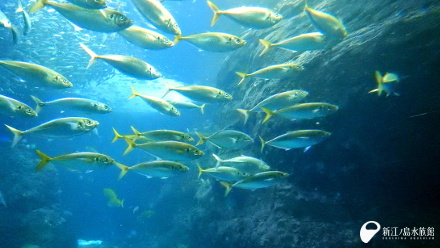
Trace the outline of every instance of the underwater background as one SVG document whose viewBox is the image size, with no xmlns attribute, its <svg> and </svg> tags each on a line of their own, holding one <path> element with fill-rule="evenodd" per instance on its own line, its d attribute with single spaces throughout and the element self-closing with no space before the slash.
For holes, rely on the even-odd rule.
<svg viewBox="0 0 440 248">
<path fill-rule="evenodd" d="M 99 121 L 96 134 L 91 132 L 71 138 L 51 139 L 30 135 L 23 138 L 15 147 L 11 147 L 12 135 L 6 127 L 0 128 L 0 248 L 27 247 L 79 247 L 78 240 L 102 240 L 101 244 L 92 247 L 176 247 L 180 248 L 215 247 L 437 247 L 438 239 L 411 239 L 383 240 L 381 232 L 366 245 L 360 240 L 359 231 L 364 222 L 375 220 L 385 227 L 431 227 L 439 230 L 440 168 L 440 2 L 432 0 L 382 0 L 360 1 L 344 0 L 306 1 L 309 6 L 331 14 L 342 20 L 348 33 L 347 37 L 322 50 L 293 52 L 275 48 L 260 56 L 263 49 L 258 39 L 278 41 L 304 33 L 316 31 L 304 12 L 304 0 L 235 0 L 212 1 L 222 9 L 244 6 L 265 7 L 283 14 L 283 19 L 271 27 L 259 30 L 245 27 L 224 16 L 211 28 L 212 11 L 204 0 L 162 1 L 179 24 L 183 36 L 206 32 L 223 32 L 236 35 L 247 41 L 244 46 L 232 52 L 216 53 L 202 50 L 183 40 L 168 49 L 150 50 L 137 47 L 114 33 L 100 33 L 84 29 L 78 32 L 69 21 L 49 6 L 31 15 L 32 29 L 28 35 L 22 35 L 23 23 L 22 15 L 16 12 L 16 0 L 1 0 L 0 9 L 21 33 L 15 45 L 10 31 L 0 25 L 0 60 L 17 60 L 42 65 L 63 74 L 75 86 L 65 89 L 39 87 L 24 81 L 0 66 L 0 94 L 20 100 L 34 108 L 31 94 L 45 101 L 66 97 L 82 97 L 106 103 L 112 107 L 112 112 L 104 115 L 82 115 Z M 241 131 L 251 136 L 255 143 L 240 149 L 221 149 L 208 143 L 198 146 L 205 154 L 201 159 L 185 163 L 190 169 L 187 173 L 166 179 L 148 178 L 130 172 L 118 181 L 120 170 L 116 167 L 92 170 L 80 173 L 55 165 L 49 165 L 36 173 L 35 168 L 40 160 L 35 150 L 40 150 L 51 157 L 82 151 L 103 153 L 128 166 L 156 159 L 138 148 L 122 156 L 127 145 L 122 139 L 112 143 L 114 127 L 121 134 L 131 133 L 130 125 L 141 131 L 166 129 L 188 132 L 196 138 L 195 132 L 210 134 L 226 129 Z M 262 159 L 273 169 L 290 174 L 286 180 L 274 186 L 255 190 L 234 189 L 225 197 L 225 188 L 213 178 L 203 174 L 198 178 L 197 163 L 204 168 L 215 167 L 213 153 L 223 158 L 245 155 Z M 139 99 L 127 99 L 132 94 L 131 85 L 142 93 L 160 97 L 167 91 L 166 86 L 205 85 L 221 89 L 234 96 L 231 101 L 206 105 L 204 115 L 197 109 L 183 109 L 177 118 L 159 113 Z M 249 109 L 268 96 L 293 89 L 306 90 L 308 102 L 329 102 L 339 107 L 332 115 L 309 120 L 291 120 L 277 116 L 262 124 L 263 112 L 251 114 L 246 124 L 237 109 Z M 140 80 L 127 76 L 100 60 L 87 70 L 89 56 L 78 43 L 84 43 L 96 53 L 126 55 L 142 59 L 155 67 L 163 76 L 154 80 Z M 286 132 L 301 129 L 320 129 L 332 132 L 330 137 L 306 150 L 302 149 L 285 150 L 267 146 L 261 153 L 259 136 L 269 140 Z M 0 114 L 1 123 L 24 130 L 53 119 L 81 115 L 48 107 L 32 118 Z M 305 69 L 290 77 L 281 79 L 248 78 L 242 85 L 236 72 L 253 72 L 267 66 L 286 62 L 300 63 Z M 367 93 L 377 87 L 374 71 L 396 73 L 400 78 L 397 95 L 387 96 Z M 154 29 L 137 11 L 130 0 L 110 1 L 106 5 L 124 13 L 137 25 Z M 111 206 L 102 189 L 112 189 L 123 202 L 123 206 Z M 177 92 L 171 92 L 168 98 L 183 99 Z M 23 0 L 24 9 L 29 9 L 33 2 Z M 171 40 L 174 36 L 155 29 Z"/>
</svg>

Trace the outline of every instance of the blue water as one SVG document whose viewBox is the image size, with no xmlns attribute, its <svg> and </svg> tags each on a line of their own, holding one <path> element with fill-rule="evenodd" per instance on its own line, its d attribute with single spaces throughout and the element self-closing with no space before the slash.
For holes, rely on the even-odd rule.
<svg viewBox="0 0 440 248">
<path fill-rule="evenodd" d="M 351 97 L 340 98 L 351 100 L 335 116 L 317 121 L 287 122 L 282 128 L 312 126 L 333 132 L 333 139 L 307 151 L 299 150 L 286 151 L 270 148 L 264 153 L 259 153 L 258 135 L 254 135 L 255 142 L 250 149 L 231 153 L 237 156 L 242 154 L 262 158 L 276 169 L 290 173 L 289 181 L 272 189 L 252 191 L 236 189 L 227 197 L 223 197 L 224 188 L 212 179 L 197 180 L 196 161 L 185 163 L 190 169 L 189 173 L 166 179 L 148 178 L 130 172 L 121 180 L 117 180 L 120 170 L 114 167 L 84 173 L 72 172 L 60 166 L 49 165 L 41 171 L 33 172 L 40 159 L 33 150 L 37 149 L 51 156 L 83 151 L 92 151 L 105 154 L 128 166 L 157 159 L 137 148 L 123 157 L 126 143 L 122 140 L 110 143 L 114 136 L 112 128 L 116 128 L 120 134 L 131 134 L 130 125 L 141 131 L 167 129 L 189 132 L 197 140 L 196 132 L 213 133 L 226 128 L 251 133 L 261 130 L 250 124 L 244 126 L 234 118 L 228 123 L 222 103 L 207 105 L 203 116 L 198 109 L 181 110 L 182 116 L 173 117 L 160 114 L 138 98 L 128 99 L 131 94 L 130 85 L 142 93 L 161 97 L 166 91 L 165 84 L 182 85 L 204 85 L 230 89 L 234 82 L 218 85 L 218 79 L 235 73 L 223 71 L 223 64 L 232 53 L 214 53 L 202 51 L 183 40 L 170 49 L 151 51 L 137 47 L 116 34 L 104 34 L 87 30 L 75 31 L 65 18 L 47 7 L 32 16 L 33 28 L 28 36 L 21 35 L 18 44 L 13 46 L 10 31 L 0 27 L 0 60 L 19 60 L 44 65 L 64 75 L 73 83 L 74 87 L 62 90 L 39 87 L 23 82 L 7 70 L 0 68 L 0 94 L 18 99 L 33 107 L 32 94 L 45 101 L 66 97 L 83 97 L 105 102 L 113 108 L 113 112 L 103 115 L 82 115 L 100 122 L 96 132 L 65 139 L 49 139 L 30 135 L 23 138 L 15 148 L 10 147 L 12 136 L 6 128 L 0 127 L 0 157 L 4 162 L 0 163 L 0 190 L 7 203 L 7 207 L 0 206 L 0 247 L 21 247 L 26 244 L 34 244 L 43 247 L 75 247 L 78 239 L 104 241 L 103 247 L 204 247 L 211 234 L 213 243 L 221 247 L 253 247 L 252 237 L 259 236 L 279 237 L 274 232 L 284 228 L 274 224 L 279 220 L 277 206 L 282 210 L 284 219 L 299 218 L 307 224 L 317 222 L 316 227 L 304 232 L 312 235 L 315 229 L 320 240 L 327 234 L 321 223 L 347 223 L 344 243 L 332 242 L 328 247 L 361 247 L 358 234 L 360 224 L 386 212 L 388 226 L 438 224 L 438 210 L 429 203 L 438 200 L 438 184 L 433 179 L 439 174 L 430 166 L 438 162 L 438 98 L 430 94 L 425 101 L 413 101 L 425 97 L 428 91 L 414 86 L 415 78 L 426 79 L 424 72 L 412 70 L 415 76 L 401 68 L 395 73 L 407 78 L 407 92 L 401 92 L 402 97 L 376 98 L 375 94 L 367 104 L 355 102 L 356 98 L 363 98 L 375 85 L 372 72 L 365 72 L 360 77 L 369 86 L 360 93 L 350 84 L 344 94 L 353 93 Z M 203 0 L 183 0 L 179 1 L 166 1 L 162 4 L 171 12 L 181 28 L 183 36 L 205 32 L 225 32 L 240 36 L 249 30 L 222 16 L 214 27 L 210 26 L 212 12 Z M 129 55 L 146 61 L 162 73 L 162 78 L 151 81 L 133 79 L 118 72 L 109 65 L 99 60 L 89 69 L 85 69 L 90 57 L 78 46 L 81 41 L 100 55 L 107 54 Z M 24 130 L 56 118 L 75 116 L 80 114 L 47 107 L 35 119 L 0 114 L 0 123 Z M 16 0 L 1 0 L 0 8 L 21 32 L 23 23 L 21 15 L 15 14 Z M 274 7 L 278 1 L 214 0 L 223 9 L 245 5 Z M 153 28 L 135 9 L 129 0 L 121 0 L 121 10 L 138 26 Z M 237 237 L 248 237 L 250 243 L 231 243 L 234 238 L 203 231 L 223 229 L 217 222 L 224 221 L 230 224 Z M 123 208 L 111 207 L 103 193 L 103 188 L 111 188 L 124 203 Z M 333 92 L 319 85 L 306 88 L 314 99 L 323 101 Z M 206 154 L 202 166 L 206 168 L 216 165 L 210 154 L 219 150 L 215 147 L 205 145 L 200 147 Z M 288 240 L 261 242 L 259 247 L 292 247 L 297 237 Z M 404 245 L 375 242 L 373 247 L 418 247 L 416 243 Z M 381 66 L 391 70 L 400 58 L 381 61 Z M 320 247 L 306 241 L 314 238 L 299 236 L 304 247 Z M 267 139 L 281 134 L 283 130 L 268 130 Z M 422 194 L 415 188 L 405 189 L 405 183 L 419 186 Z M 240 96 L 234 95 L 234 104 L 244 99 Z M 107 1 L 115 9 L 119 1 Z M 249 43 L 257 43 L 257 37 L 249 37 Z M 293 231 L 286 227 L 282 236 Z M 243 228 L 231 225 L 235 223 L 243 223 Z M 253 212 L 261 206 L 264 213 Z M 172 36 L 155 29 L 172 40 Z M 30 6 L 29 1 L 23 1 L 26 8 Z M 254 215 L 265 219 L 253 220 Z M 412 109 L 398 107 L 404 104 Z M 276 62 L 265 61 L 268 66 Z M 177 93 L 170 97 L 181 98 Z M 365 114 L 354 113 L 361 109 Z M 429 181 L 422 186 L 419 181 Z"/>
</svg>

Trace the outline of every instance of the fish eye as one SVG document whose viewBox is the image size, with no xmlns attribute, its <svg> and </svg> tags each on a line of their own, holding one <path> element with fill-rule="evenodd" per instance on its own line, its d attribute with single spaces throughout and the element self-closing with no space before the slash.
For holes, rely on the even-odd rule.
<svg viewBox="0 0 440 248">
<path fill-rule="evenodd" d="M 24 107 L 20 105 L 16 108 L 19 110 L 20 110 Z"/>
<path fill-rule="evenodd" d="M 26 113 L 29 114 L 33 113 L 32 112 L 32 110 L 30 109 L 26 109 Z"/>
<path fill-rule="evenodd" d="M 127 19 L 123 16 L 121 15 L 119 16 L 119 20 L 123 21 L 123 20 Z"/>
</svg>

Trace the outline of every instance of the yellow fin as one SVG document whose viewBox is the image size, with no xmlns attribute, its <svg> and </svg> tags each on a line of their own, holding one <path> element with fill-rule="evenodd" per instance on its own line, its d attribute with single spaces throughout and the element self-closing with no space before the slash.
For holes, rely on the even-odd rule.
<svg viewBox="0 0 440 248">
<path fill-rule="evenodd" d="M 259 138 L 261 143 L 261 147 L 260 152 L 262 153 L 266 143 L 262 137 L 260 135 Z"/>
<path fill-rule="evenodd" d="M 34 101 L 36 104 L 36 108 L 35 110 L 37 114 L 41 111 L 42 107 L 46 105 L 46 103 L 45 103 L 36 97 L 32 95 L 31 96 L 31 97 Z"/>
<path fill-rule="evenodd" d="M 120 138 L 123 138 L 123 136 L 119 134 L 115 128 L 112 128 L 115 135 L 115 136 L 112 141 L 112 143 L 116 141 Z"/>
<path fill-rule="evenodd" d="M 202 134 L 198 132 L 195 132 L 196 134 L 200 139 L 197 143 L 196 146 L 200 145 L 205 143 L 207 139 L 207 137 L 206 137 Z"/>
<path fill-rule="evenodd" d="M 204 171 L 197 162 L 198 174 L 198 179 L 199 179 L 201 175 Z"/>
<path fill-rule="evenodd" d="M 137 93 L 133 86 L 130 86 L 133 94 L 132 95 L 128 97 L 128 99 L 133 98 L 136 96 L 139 96 L 139 93 Z"/>
<path fill-rule="evenodd" d="M 140 136 L 143 134 L 140 132 L 132 126 L 131 127 L 131 128 L 135 135 Z"/>
<path fill-rule="evenodd" d="M 24 134 L 25 132 L 18 130 L 12 127 L 5 124 L 5 125 L 13 134 L 14 135 L 11 147 L 14 147 L 20 140 Z"/>
<path fill-rule="evenodd" d="M 259 56 L 261 56 L 266 53 L 273 44 L 266 40 L 262 39 L 259 40 L 261 44 L 262 44 L 264 48 L 262 52 L 261 52 Z"/>
<path fill-rule="evenodd" d="M 131 151 L 136 147 L 136 144 L 130 139 L 124 137 L 124 140 L 127 142 L 128 146 L 124 152 L 123 155 L 125 155 Z"/>
<path fill-rule="evenodd" d="M 241 72 L 236 72 L 236 76 L 237 74 L 240 78 L 241 76 L 241 80 L 238 82 L 238 86 L 239 85 L 244 82 L 245 78 L 249 75 L 248 74 Z"/>
<path fill-rule="evenodd" d="M 266 113 L 266 115 L 262 122 L 263 123 L 267 122 L 269 119 L 275 112 L 263 107 L 260 108 Z"/>
<path fill-rule="evenodd" d="M 225 182 L 221 181 L 220 184 L 225 187 L 225 192 L 224 196 L 226 197 L 230 192 L 232 189 L 232 184 Z"/>
<path fill-rule="evenodd" d="M 220 17 L 221 14 L 219 9 L 215 4 L 210 1 L 207 1 L 207 3 L 211 9 L 214 13 L 214 15 L 211 22 L 211 27 L 217 22 L 219 17 Z"/>
<path fill-rule="evenodd" d="M 200 106 L 200 110 L 203 115 L 204 113 L 204 108 L 206 105 L 207 104 L 203 104 Z"/>
<path fill-rule="evenodd" d="M 29 14 L 32 14 L 38 11 L 44 7 L 46 4 L 47 6 L 47 0 L 37 0 L 35 4 L 29 9 Z"/>
<path fill-rule="evenodd" d="M 249 117 L 250 110 L 240 109 L 236 109 L 238 112 L 244 116 L 244 125 L 246 124 Z"/>
<path fill-rule="evenodd" d="M 49 163 L 52 158 L 50 157 L 38 150 L 36 150 L 37 155 L 41 158 L 41 160 L 39 164 L 37 165 L 36 170 L 37 171 L 41 170 L 43 168 Z"/>
<path fill-rule="evenodd" d="M 119 175 L 118 180 L 119 180 L 123 177 L 124 177 L 126 173 L 127 173 L 130 168 L 129 167 L 116 162 L 115 161 L 115 165 L 120 169 L 121 169 L 121 173 Z"/>
<path fill-rule="evenodd" d="M 82 43 L 79 43 L 82 48 L 86 51 L 91 58 L 87 66 L 87 69 L 89 69 L 95 62 L 97 58 L 98 58 L 100 57 L 89 48 Z"/>
</svg>

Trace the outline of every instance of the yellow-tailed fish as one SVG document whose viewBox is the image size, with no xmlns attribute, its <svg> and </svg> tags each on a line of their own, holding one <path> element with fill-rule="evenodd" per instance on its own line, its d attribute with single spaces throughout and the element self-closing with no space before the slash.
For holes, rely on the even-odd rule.
<svg viewBox="0 0 440 248">
<path fill-rule="evenodd" d="M 123 171 L 124 165 L 120 164 L 110 157 L 106 155 L 98 153 L 92 152 L 79 152 L 67 154 L 60 155 L 55 157 L 51 157 L 45 154 L 38 150 L 36 150 L 37 155 L 39 156 L 41 160 L 37 166 L 36 171 L 43 169 L 48 163 L 52 163 L 63 166 L 69 169 L 69 170 L 80 171 L 82 172 L 97 169 L 107 168 L 111 166 L 116 166 Z"/>
<path fill-rule="evenodd" d="M 118 55 L 97 55 L 90 49 L 86 46 L 80 42 L 81 47 L 88 53 L 91 58 L 87 67 L 88 68 L 93 65 L 96 59 L 101 59 L 112 66 L 119 71 L 126 75 L 131 76 L 138 79 L 142 79 L 151 80 L 159 78 L 162 74 L 157 71 L 154 67 L 142 60 L 128 56 Z"/>
<path fill-rule="evenodd" d="M 387 97 L 392 94 L 399 96 L 399 94 L 395 91 L 398 85 L 400 80 L 397 74 L 393 73 L 386 73 L 382 77 L 382 75 L 379 71 L 375 71 L 375 78 L 378 85 L 378 88 L 372 90 L 368 92 L 370 93 L 377 92 L 378 96 L 379 96 L 384 92 L 385 92 Z"/>
<path fill-rule="evenodd" d="M 267 145 L 282 149 L 287 150 L 298 148 L 306 148 L 321 142 L 329 137 L 331 133 L 321 130 L 299 130 L 295 131 L 291 131 L 279 136 L 278 136 L 271 140 L 265 142 L 260 136 L 261 146 L 261 151 L 263 151 L 264 147 Z"/>
<path fill-rule="evenodd" d="M 287 78 L 292 76 L 296 73 L 305 69 L 302 65 L 300 65 L 292 63 L 284 63 L 286 64 L 281 64 L 273 65 L 263 68 L 249 74 L 241 72 L 236 72 L 236 73 L 241 79 L 238 84 L 239 85 L 244 82 L 245 79 L 249 77 L 254 77 L 268 79 L 280 79 Z"/>
<path fill-rule="evenodd" d="M 132 149 L 137 148 L 141 149 L 152 155 L 166 160 L 179 161 L 187 161 L 197 159 L 204 155 L 204 152 L 193 146 L 189 144 L 181 142 L 175 141 L 167 141 L 149 142 L 140 144 L 136 144 L 136 143 L 129 139 L 125 139 L 128 144 L 128 146 L 124 153 L 124 155 L 131 151 Z"/>
<path fill-rule="evenodd" d="M 23 34 L 25 35 L 29 34 L 30 31 L 32 27 L 32 23 L 29 15 L 27 11 L 23 9 L 23 8 L 21 0 L 18 0 L 18 7 L 16 11 L 16 13 L 22 13 L 23 21 L 24 19 Z"/>
<path fill-rule="evenodd" d="M 248 110 L 242 109 L 236 109 L 239 113 L 243 114 L 244 118 L 244 123 L 245 125 L 249 117 L 249 113 L 253 111 L 260 111 L 261 107 L 272 110 L 275 110 L 287 107 L 295 104 L 301 101 L 308 95 L 308 91 L 298 90 L 293 90 L 275 94 L 267 98 L 260 102 L 252 108 Z"/>
<path fill-rule="evenodd" d="M 33 117 L 37 116 L 37 112 L 27 105 L 26 104 L 12 98 L 2 95 L 0 95 L 0 113 L 6 115 L 18 115 L 22 116 Z"/>
<path fill-rule="evenodd" d="M 10 30 L 11 32 L 14 44 L 17 44 L 18 42 L 18 32 L 16 28 L 12 25 L 10 21 L 4 13 L 0 10 L 0 26 L 2 26 Z"/>
<path fill-rule="evenodd" d="M 221 182 L 222 185 L 226 187 L 225 196 L 228 195 L 232 188 L 240 188 L 250 190 L 254 190 L 262 188 L 266 188 L 277 184 L 283 181 L 289 174 L 283 172 L 277 171 L 266 171 L 268 172 L 263 172 L 247 177 L 240 181 L 230 184 L 225 182 Z"/>
<path fill-rule="evenodd" d="M 282 20 L 283 16 L 280 14 L 270 10 L 266 8 L 258 7 L 242 7 L 234 8 L 226 10 L 221 10 L 210 1 L 206 1 L 214 13 L 213 18 L 211 22 L 211 27 L 215 24 L 220 16 L 220 15 L 224 15 L 229 17 L 236 22 L 242 25 L 247 27 L 261 29 L 270 27 Z"/>
<path fill-rule="evenodd" d="M 187 101 L 182 101 L 170 100 L 169 102 L 176 107 L 180 109 L 192 109 L 196 108 L 200 109 L 201 113 L 204 114 L 204 108 L 206 104 L 196 105 L 195 103 Z"/>
<path fill-rule="evenodd" d="M 132 0 L 132 2 L 141 14 L 155 26 L 159 29 L 165 32 L 176 35 L 181 35 L 181 31 L 176 21 L 171 14 L 159 1 L 155 0 Z"/>
<path fill-rule="evenodd" d="M 166 49 L 174 46 L 174 43 L 165 36 L 156 32 L 143 28 L 134 25 L 117 33 L 131 43 L 142 48 L 154 50 Z"/>
<path fill-rule="evenodd" d="M 189 169 L 188 167 L 180 163 L 171 161 L 166 161 L 162 160 L 160 161 L 156 161 L 146 162 L 140 163 L 130 167 L 125 166 L 120 174 L 119 179 L 121 179 L 128 171 L 132 171 L 145 176 L 148 178 L 157 177 L 163 179 L 174 176 L 179 175 L 188 171 Z"/>
<path fill-rule="evenodd" d="M 125 139 L 129 139 L 135 141 L 140 140 L 144 142 L 152 141 L 143 136 L 135 134 L 122 135 L 118 133 L 116 129 L 114 127 L 113 129 L 114 135 L 115 135 L 112 141 L 112 143 L 116 141 L 121 138 Z"/>
<path fill-rule="evenodd" d="M 128 99 L 138 96 L 153 108 L 162 113 L 163 114 L 173 116 L 180 116 L 180 112 L 171 104 L 163 99 L 151 96 L 142 95 L 140 94 L 131 86 L 131 87 L 133 94 Z"/>
<path fill-rule="evenodd" d="M 314 26 L 321 32 L 325 35 L 334 38 L 339 39 L 343 38 L 347 36 L 347 32 L 341 20 L 337 18 L 330 14 L 320 11 L 311 8 L 306 5 L 304 9 L 309 19 Z"/>
<path fill-rule="evenodd" d="M 321 102 L 313 102 L 307 103 L 298 104 L 284 108 L 274 111 L 267 109 L 263 107 L 261 108 L 266 114 L 265 119 L 264 117 L 263 123 L 269 120 L 270 117 L 274 115 L 279 115 L 291 119 L 311 119 L 326 116 L 335 112 L 338 110 L 338 106 L 332 104 Z"/>
<path fill-rule="evenodd" d="M 103 9 L 107 7 L 105 0 L 66 0 L 73 4 L 83 8 L 90 9 Z"/>
<path fill-rule="evenodd" d="M 18 130 L 12 127 L 5 124 L 6 127 L 12 132 L 14 136 L 12 144 L 13 148 L 24 135 L 31 134 L 51 138 L 56 138 L 71 137 L 83 134 L 92 130 L 100 123 L 89 118 L 77 117 L 68 117 L 66 118 L 61 118 L 52 120 L 27 130 L 23 131 Z"/>
<path fill-rule="evenodd" d="M 60 74 L 50 69 L 40 65 L 23 62 L 15 61 L 0 61 L 0 65 L 7 69 L 22 79 L 29 82 L 35 82 L 45 86 L 56 88 L 66 88 L 74 86 L 70 81 Z"/>
<path fill-rule="evenodd" d="M 287 50 L 295 52 L 300 52 L 307 51 L 320 50 L 325 48 L 327 44 L 325 36 L 319 32 L 308 33 L 299 35 L 276 43 L 272 43 L 266 40 L 260 39 L 260 43 L 262 44 L 264 48 L 260 55 L 260 56 L 266 53 L 270 48 L 275 47 L 281 48 Z"/>
<path fill-rule="evenodd" d="M 88 9 L 84 8 L 71 4 L 63 3 L 59 3 L 51 1 L 45 0 L 37 0 L 35 4 L 31 8 L 29 11 L 30 14 L 34 13 L 42 8 L 47 5 L 49 5 L 66 18 L 71 22 L 79 27 L 90 30 L 100 32 L 117 32 L 127 28 L 132 25 L 132 21 L 122 13 L 114 10 L 108 9 Z"/>
<path fill-rule="evenodd" d="M 247 173 L 251 175 L 261 172 L 266 171 L 270 169 L 270 166 L 262 160 L 253 157 L 247 156 L 243 156 L 245 155 L 235 157 L 228 159 L 222 159 L 216 155 L 212 153 L 213 157 L 217 160 L 216 168 L 222 166 L 233 167 L 243 172 Z"/>
<path fill-rule="evenodd" d="M 245 45 L 246 43 L 242 38 L 230 34 L 217 32 L 209 32 L 205 33 L 201 33 L 183 37 L 179 35 L 175 37 L 174 43 L 178 43 L 181 39 L 189 42 L 199 48 L 206 51 L 215 52 L 226 52 L 233 51 Z"/>
<path fill-rule="evenodd" d="M 196 145 L 200 145 L 208 141 L 220 148 L 234 149 L 238 149 L 246 147 L 254 142 L 252 138 L 248 135 L 242 132 L 234 130 L 222 130 L 207 137 L 201 133 L 196 132 L 196 134 L 200 139 Z"/>
<path fill-rule="evenodd" d="M 213 87 L 197 85 L 187 86 L 172 87 L 167 85 L 168 90 L 163 97 L 164 97 L 171 91 L 176 91 L 185 96 L 193 100 L 203 102 L 208 102 L 208 103 L 228 101 L 232 100 L 232 96 L 222 90 Z"/>
<path fill-rule="evenodd" d="M 103 192 L 106 197 L 108 201 L 108 203 L 107 203 L 109 207 L 119 207 L 123 208 L 124 203 L 124 199 L 122 200 L 118 199 L 117 195 L 113 190 L 109 188 L 105 188 L 104 190 L 103 188 Z"/>
<path fill-rule="evenodd" d="M 50 101 L 43 102 L 35 96 L 31 96 L 35 102 L 37 106 L 36 107 L 36 112 L 39 113 L 43 107 L 48 106 L 52 106 L 60 108 L 62 107 L 63 111 L 67 109 L 71 110 L 75 110 L 86 113 L 91 114 L 95 113 L 102 114 L 110 113 L 112 110 L 112 108 L 106 104 L 97 101 L 84 98 L 62 98 Z"/>
<path fill-rule="evenodd" d="M 145 138 L 146 140 L 153 141 L 166 141 L 171 140 L 185 142 L 192 142 L 195 140 L 194 139 L 190 134 L 178 131 L 172 130 L 155 130 L 143 132 L 140 132 L 137 130 L 132 126 L 131 127 L 132 130 L 136 136 Z"/>
<path fill-rule="evenodd" d="M 250 175 L 237 169 L 237 168 L 223 166 L 211 168 L 203 169 L 198 165 L 197 164 L 199 175 L 198 173 L 198 177 L 199 177 L 204 173 L 215 178 L 215 179 L 223 181 L 234 182 L 239 181 L 249 176 L 251 176 Z"/>
</svg>

